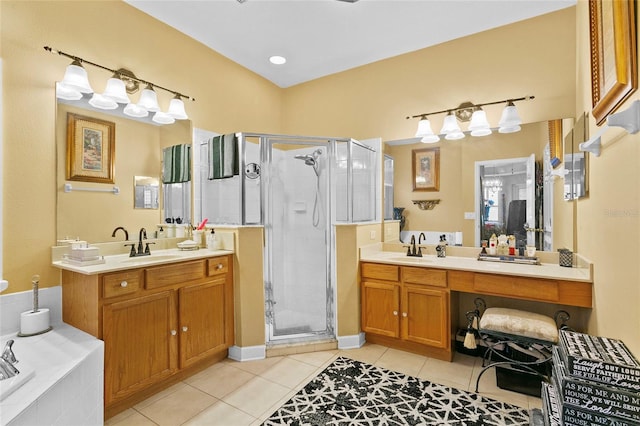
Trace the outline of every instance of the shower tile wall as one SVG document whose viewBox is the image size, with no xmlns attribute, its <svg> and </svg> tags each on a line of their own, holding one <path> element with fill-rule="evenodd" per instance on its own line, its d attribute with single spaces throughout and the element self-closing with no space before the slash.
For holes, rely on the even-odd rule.
<svg viewBox="0 0 640 426">
<path fill-rule="evenodd" d="M 312 167 L 299 160 L 293 161 L 289 158 L 294 156 L 293 151 L 274 151 L 273 160 L 279 174 L 273 177 L 270 184 L 273 188 L 274 229 L 283 229 L 288 235 L 273 233 L 273 253 L 283 253 L 277 257 L 283 261 L 281 265 L 273 264 L 273 281 L 279 280 L 281 285 L 274 285 L 274 295 L 276 302 L 276 325 L 279 330 L 300 325 L 300 318 L 304 317 L 307 324 L 311 330 L 323 330 L 326 324 L 326 292 L 317 290 L 320 286 L 311 283 L 326 283 L 326 257 L 310 255 L 309 247 L 325 247 L 326 214 L 322 212 L 319 228 L 314 228 L 312 220 L 316 186 L 316 176 Z M 322 205 L 326 207 L 326 185 L 321 183 Z M 311 154 L 315 148 L 295 150 L 295 154 Z M 284 187 L 283 182 L 293 186 L 289 192 L 276 189 Z M 316 300 L 314 304 L 298 303 L 304 300 Z M 305 312 L 298 312 L 303 305 Z M 326 163 L 322 161 L 322 168 L 326 167 Z M 326 150 L 322 151 L 326 159 Z"/>
</svg>

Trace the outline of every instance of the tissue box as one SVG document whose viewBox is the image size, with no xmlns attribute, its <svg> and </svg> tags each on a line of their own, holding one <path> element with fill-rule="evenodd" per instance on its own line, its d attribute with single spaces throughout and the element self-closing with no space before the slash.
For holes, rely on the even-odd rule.
<svg viewBox="0 0 640 426">
<path fill-rule="evenodd" d="M 82 248 L 72 248 L 70 256 L 75 259 L 82 260 L 95 259 L 99 254 L 99 249 L 96 247 L 84 247 Z"/>
</svg>

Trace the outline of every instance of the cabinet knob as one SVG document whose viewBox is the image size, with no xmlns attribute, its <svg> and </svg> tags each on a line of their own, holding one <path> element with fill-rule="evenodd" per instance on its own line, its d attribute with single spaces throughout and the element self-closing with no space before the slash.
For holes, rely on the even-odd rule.
<svg viewBox="0 0 640 426">
<path fill-rule="evenodd" d="M 403 317 L 407 317 L 407 313 L 405 312 L 403 312 L 402 315 Z"/>
<path fill-rule="evenodd" d="M 126 281 L 122 281 L 120 284 L 120 286 L 124 288 L 128 286 L 128 282 L 125 280 Z"/>
<path fill-rule="evenodd" d="M 216 268 L 219 270 L 223 269 L 223 264 L 218 264 Z"/>
<path fill-rule="evenodd" d="M 177 335 L 177 331 L 175 330 L 171 330 L 171 332 L 170 332 L 172 336 L 173 336 Z"/>
<path fill-rule="evenodd" d="M 395 316 L 399 315 L 398 314 L 398 311 L 395 311 L 394 309 L 393 314 Z"/>
<path fill-rule="evenodd" d="M 183 326 L 182 329 L 183 332 L 187 332 L 188 331 L 188 327 L 187 326 Z"/>
</svg>

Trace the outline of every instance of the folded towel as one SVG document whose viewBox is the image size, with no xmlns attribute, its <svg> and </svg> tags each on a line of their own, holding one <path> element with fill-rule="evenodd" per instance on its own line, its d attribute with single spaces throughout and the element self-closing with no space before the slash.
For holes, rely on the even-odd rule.
<svg viewBox="0 0 640 426">
<path fill-rule="evenodd" d="M 239 174 L 239 159 L 237 146 L 238 142 L 235 134 L 227 134 L 214 137 L 208 141 L 209 157 L 208 166 L 209 164 L 208 177 L 211 180 L 216 179 L 229 178 Z"/>
<path fill-rule="evenodd" d="M 163 149 L 163 183 L 167 184 L 188 182 L 191 178 L 191 165 L 190 161 L 191 157 L 191 146 L 187 144 L 182 144 L 173 146 Z"/>
</svg>

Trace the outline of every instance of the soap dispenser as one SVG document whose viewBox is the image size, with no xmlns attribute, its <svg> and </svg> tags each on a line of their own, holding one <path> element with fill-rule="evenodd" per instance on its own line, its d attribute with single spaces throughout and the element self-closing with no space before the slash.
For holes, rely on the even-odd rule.
<svg viewBox="0 0 640 426">
<path fill-rule="evenodd" d="M 442 258 L 446 257 L 446 249 L 447 243 L 445 234 L 441 235 L 440 236 L 440 240 L 437 246 L 436 247 L 437 257 L 441 257 Z"/>
<path fill-rule="evenodd" d="M 206 235 L 206 244 L 208 249 L 211 250 L 218 250 L 222 249 L 222 246 L 221 241 L 217 235 L 215 234 L 215 230 L 212 228 L 210 233 Z"/>
</svg>

